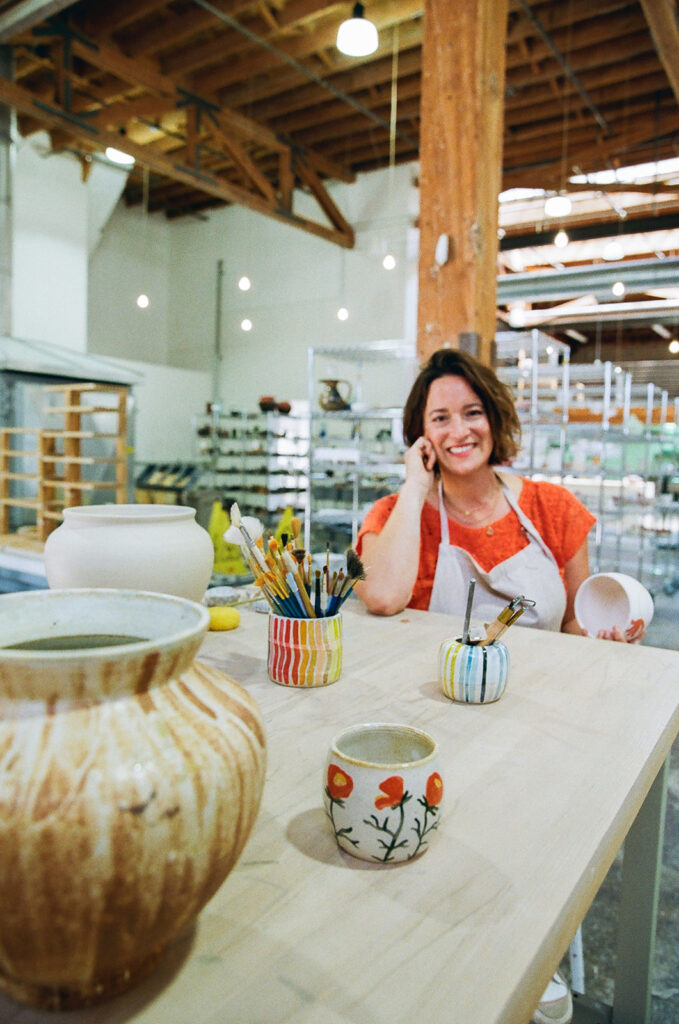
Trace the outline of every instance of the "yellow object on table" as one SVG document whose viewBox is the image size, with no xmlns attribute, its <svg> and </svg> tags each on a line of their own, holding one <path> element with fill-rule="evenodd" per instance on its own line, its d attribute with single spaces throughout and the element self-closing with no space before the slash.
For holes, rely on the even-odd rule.
<svg viewBox="0 0 679 1024">
<path fill-rule="evenodd" d="M 213 606 L 208 609 L 210 617 L 210 630 L 229 630 L 237 628 L 240 623 L 240 614 L 237 609 L 229 606 Z"/>
</svg>

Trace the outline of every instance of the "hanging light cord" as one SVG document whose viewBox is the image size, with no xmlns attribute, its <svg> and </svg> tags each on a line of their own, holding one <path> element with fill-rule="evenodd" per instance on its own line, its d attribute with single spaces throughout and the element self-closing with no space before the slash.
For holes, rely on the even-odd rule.
<svg viewBox="0 0 679 1024">
<path fill-rule="evenodd" d="M 206 0 L 192 0 L 195 4 L 243 35 L 252 42 L 266 50 L 308 78 L 316 84 L 328 91 L 383 128 L 390 129 L 389 123 L 356 101 L 351 97 L 337 89 L 329 83 L 280 50 L 239 23 L 228 15 L 219 10 Z M 419 146 L 417 140 L 397 128 L 396 133 L 404 141 L 415 147 Z"/>
<path fill-rule="evenodd" d="M 392 57 L 392 75 L 391 86 L 389 156 L 390 180 L 390 184 L 393 177 L 393 172 L 395 161 L 395 139 L 397 128 L 397 98 L 398 76 L 399 36 L 399 29 L 398 24 L 394 26 Z"/>
</svg>

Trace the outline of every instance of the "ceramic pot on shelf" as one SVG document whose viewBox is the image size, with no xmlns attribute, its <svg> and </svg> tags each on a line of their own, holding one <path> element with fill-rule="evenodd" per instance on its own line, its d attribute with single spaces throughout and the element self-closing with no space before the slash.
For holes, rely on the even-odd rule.
<svg viewBox="0 0 679 1024">
<path fill-rule="evenodd" d="M 68 507 L 63 510 L 64 521 L 46 540 L 44 554 L 46 576 L 50 588 L 109 587 L 166 593 L 199 602 L 203 598 L 211 576 L 214 562 L 214 548 L 209 533 L 195 521 L 195 509 L 186 506 L 141 504 L 110 504 Z"/>
<path fill-rule="evenodd" d="M 171 940 L 191 923 L 234 867 L 257 817 L 264 780 L 266 752 L 263 722 L 255 701 L 239 684 L 215 669 L 193 660 L 210 620 L 206 607 L 172 596 L 131 591 L 92 589 L 25 592 L 0 596 L 0 748 L 3 752 L 0 800 L 0 989 L 19 1002 L 54 1010 L 73 1008 L 106 999 L 132 986 L 154 968 Z"/>
<path fill-rule="evenodd" d="M 351 385 L 349 381 L 341 379 L 324 379 L 319 382 L 325 387 L 319 398 L 319 404 L 324 411 L 338 411 L 349 410 L 351 407 L 349 401 L 351 397 L 352 391 Z"/>
</svg>

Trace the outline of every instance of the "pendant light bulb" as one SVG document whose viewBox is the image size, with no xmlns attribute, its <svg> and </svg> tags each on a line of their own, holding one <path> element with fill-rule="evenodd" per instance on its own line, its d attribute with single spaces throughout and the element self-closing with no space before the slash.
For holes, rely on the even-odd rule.
<svg viewBox="0 0 679 1024">
<path fill-rule="evenodd" d="M 558 194 L 547 198 L 544 205 L 544 211 L 546 216 L 553 217 L 564 217 L 570 214 L 572 207 L 570 198 L 566 195 L 562 194 Z"/>
<path fill-rule="evenodd" d="M 375 52 L 378 46 L 378 35 L 376 25 L 364 17 L 364 9 L 363 4 L 356 2 L 353 8 L 352 17 L 342 22 L 338 30 L 336 44 L 338 49 L 347 56 L 362 57 Z"/>
<path fill-rule="evenodd" d="M 125 152 L 113 147 L 107 147 L 105 150 L 105 157 L 111 162 L 124 167 L 132 167 L 135 163 L 135 158 Z"/>
<path fill-rule="evenodd" d="M 555 235 L 553 243 L 556 248 L 566 248 L 569 242 L 569 238 L 567 233 L 562 229 Z"/>
</svg>

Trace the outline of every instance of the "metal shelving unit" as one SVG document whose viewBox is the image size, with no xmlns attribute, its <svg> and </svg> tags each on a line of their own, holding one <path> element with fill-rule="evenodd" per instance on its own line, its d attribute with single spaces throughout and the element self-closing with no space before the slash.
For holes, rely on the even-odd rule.
<svg viewBox="0 0 679 1024">
<path fill-rule="evenodd" d="M 193 429 L 197 460 L 203 470 L 196 486 L 207 488 L 222 496 L 222 502 L 227 511 L 233 501 L 237 501 L 243 513 L 262 517 L 267 524 L 290 505 L 296 515 L 304 516 L 307 506 L 309 429 L 307 416 L 269 412 L 265 413 L 238 410 L 226 412 L 214 408 L 208 413 L 193 418 Z"/>
<path fill-rule="evenodd" d="M 309 456 L 309 499 L 305 524 L 305 535 L 310 549 L 316 553 L 328 547 L 337 554 L 355 543 L 360 525 L 369 508 L 380 497 L 398 490 L 404 477 L 402 423 L 402 407 L 417 369 L 417 356 L 412 348 L 395 342 L 380 342 L 358 348 L 308 348 L 308 384 L 310 433 Z M 321 373 L 320 367 L 332 367 L 332 373 L 348 378 L 353 386 L 349 410 L 322 411 L 318 403 L 318 379 L 331 373 Z M 402 369 L 385 384 L 384 376 L 387 366 L 392 370 L 397 366 Z M 383 404 L 384 397 L 389 397 L 389 404 Z"/>
<path fill-rule="evenodd" d="M 598 518 L 590 548 L 592 571 L 624 571 L 639 578 L 650 588 L 679 586 L 679 431 L 679 401 L 670 418 L 667 393 L 652 384 L 636 385 L 631 372 L 617 372 L 613 364 L 570 364 L 567 348 L 536 331 L 499 337 L 499 375 L 514 389 L 522 422 L 524 448 L 512 468 L 526 476 L 552 479 L 570 488 Z"/>
</svg>

